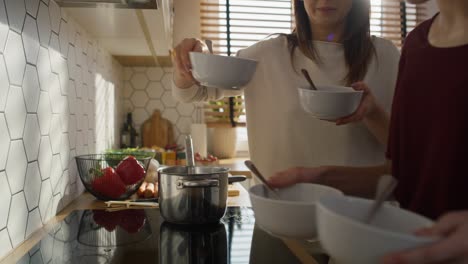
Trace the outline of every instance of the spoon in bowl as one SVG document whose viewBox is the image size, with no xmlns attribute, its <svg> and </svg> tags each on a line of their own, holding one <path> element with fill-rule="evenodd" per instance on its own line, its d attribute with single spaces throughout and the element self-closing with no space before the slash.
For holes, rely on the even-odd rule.
<svg viewBox="0 0 468 264">
<path fill-rule="evenodd" d="M 365 219 L 365 223 L 370 224 L 373 220 L 378 212 L 381 208 L 383 204 L 390 196 L 393 192 L 397 185 L 398 181 L 393 177 L 389 175 L 384 175 L 380 177 L 380 178 L 377 185 L 377 188 L 375 200 Z"/>
<path fill-rule="evenodd" d="M 265 177 L 259 172 L 257 168 L 253 163 L 252 161 L 248 160 L 247 160 L 244 162 L 247 167 L 248 167 L 250 171 L 252 171 L 255 176 L 262 182 L 267 189 L 268 191 L 268 193 L 273 193 L 275 197 L 275 199 L 279 199 L 280 197 L 278 193 L 269 185 Z"/>
<path fill-rule="evenodd" d="M 301 69 L 301 71 L 304 76 L 310 85 L 310 89 L 313 90 L 318 90 L 311 78 L 307 70 L 305 69 Z"/>
<path fill-rule="evenodd" d="M 213 54 L 213 45 L 211 40 L 210 39 L 206 39 L 205 42 L 205 43 L 207 46 L 210 53 L 211 54 Z"/>
</svg>

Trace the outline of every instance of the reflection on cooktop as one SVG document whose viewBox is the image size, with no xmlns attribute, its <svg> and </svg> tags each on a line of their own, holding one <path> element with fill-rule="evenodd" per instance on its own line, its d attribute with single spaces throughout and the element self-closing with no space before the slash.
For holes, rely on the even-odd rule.
<svg viewBox="0 0 468 264">
<path fill-rule="evenodd" d="M 203 226 L 183 226 L 171 224 L 163 221 L 157 209 L 139 210 L 126 210 L 114 212 L 107 212 L 99 210 L 76 211 L 71 214 L 63 221 L 55 225 L 41 241 L 28 252 L 18 263 L 85 263 L 89 264 L 98 263 L 175 263 L 179 264 L 190 263 L 242 264 L 251 263 L 299 263 L 282 241 L 269 235 L 256 227 L 253 211 L 249 208 L 232 207 L 228 209 L 226 215 L 219 224 Z"/>
</svg>

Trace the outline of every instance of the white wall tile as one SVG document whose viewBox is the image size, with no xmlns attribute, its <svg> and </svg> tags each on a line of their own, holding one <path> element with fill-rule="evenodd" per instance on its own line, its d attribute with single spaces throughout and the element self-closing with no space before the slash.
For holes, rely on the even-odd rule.
<svg viewBox="0 0 468 264">
<path fill-rule="evenodd" d="M 52 31 L 53 31 L 58 34 L 60 29 L 60 25 L 61 15 L 60 8 L 56 2 L 54 1 L 50 1 L 49 4 L 49 8 L 50 22 Z"/>
<path fill-rule="evenodd" d="M 52 114 L 51 103 L 49 98 L 49 94 L 46 92 L 41 92 L 40 95 L 39 103 L 37 113 L 39 121 L 40 130 L 42 135 L 46 135 L 49 134 L 51 124 Z"/>
<path fill-rule="evenodd" d="M 8 155 L 9 147 L 10 143 L 10 139 L 6 121 L 4 114 L 0 113 L 0 146 L 2 146 L 0 149 L 0 171 L 4 170 L 5 168 Z"/>
<path fill-rule="evenodd" d="M 124 84 L 123 93 L 123 97 L 129 99 L 131 96 L 134 90 L 131 84 L 129 83 L 131 82 L 126 81 Z"/>
<path fill-rule="evenodd" d="M 25 0 L 25 4 L 27 13 L 36 18 L 39 6 L 39 1 L 41 0 Z"/>
<path fill-rule="evenodd" d="M 133 72 L 132 68 L 127 67 L 125 68 L 124 69 L 124 73 L 123 80 L 126 81 L 130 81 L 133 74 Z"/>
<path fill-rule="evenodd" d="M 147 104 L 145 108 L 148 113 L 151 114 L 156 110 L 160 110 L 162 112 L 164 110 L 164 106 L 161 101 L 162 100 L 155 99 L 151 99 Z"/>
<path fill-rule="evenodd" d="M 146 72 L 147 68 L 145 67 L 133 67 L 132 70 L 137 73 L 142 72 L 142 73 Z"/>
<path fill-rule="evenodd" d="M 52 161 L 52 165 L 50 178 L 51 182 L 52 190 L 54 195 L 58 193 L 58 191 L 57 191 L 59 188 L 58 184 L 63 173 L 60 156 L 61 155 L 57 154 L 53 156 Z"/>
<path fill-rule="evenodd" d="M 4 48 L 7 38 L 9 29 L 6 11 L 4 3 L 4 0 L 0 0 L 0 53 L 3 53 Z"/>
<path fill-rule="evenodd" d="M 139 127 L 143 124 L 143 122 L 147 120 L 150 116 L 148 112 L 143 108 L 137 108 L 133 110 L 133 119 L 136 126 Z"/>
<path fill-rule="evenodd" d="M 41 178 L 37 161 L 34 162 L 30 163 L 29 163 L 27 167 L 27 171 L 26 175 L 24 191 L 26 200 L 29 210 L 30 210 L 38 206 L 39 196 L 40 196 L 41 184 Z"/>
<path fill-rule="evenodd" d="M 164 89 L 161 83 L 159 82 L 151 82 L 148 86 L 146 90 L 148 94 L 151 99 L 160 99 L 162 96 L 164 92 Z"/>
<path fill-rule="evenodd" d="M 68 95 L 68 99 L 69 113 L 71 114 L 75 114 L 76 112 L 76 88 L 75 81 L 71 80 L 68 83 L 68 89 L 67 93 Z"/>
<path fill-rule="evenodd" d="M 149 81 L 148 78 L 145 73 L 134 73 L 130 81 L 134 89 L 139 90 L 144 90 L 146 87 Z"/>
<path fill-rule="evenodd" d="M 32 233 L 33 233 L 37 230 L 42 227 L 42 223 L 39 208 L 35 208 L 33 211 L 29 212 L 27 225 L 25 238 L 26 236 L 26 238 L 30 237 Z M 43 263 L 40 254 L 40 252 L 34 254 L 31 258 L 31 263 Z M 34 262 L 36 261 L 42 261 L 40 262 Z M 34 257 L 37 255 L 39 257 Z M 40 183 L 38 186 L 39 186 L 40 189 Z M 39 196 L 36 198 L 39 199 Z"/>
<path fill-rule="evenodd" d="M 50 88 L 52 70 L 51 69 L 51 64 L 48 50 L 46 48 L 42 47 L 41 47 L 39 51 L 38 59 L 37 64 L 37 68 L 40 85 L 41 90 L 45 91 L 49 91 L 49 86 Z"/>
<path fill-rule="evenodd" d="M 42 180 L 48 179 L 50 177 L 51 169 L 52 155 L 52 151 L 50 145 L 50 140 L 48 136 L 42 136 L 39 151 L 39 155 L 38 162 Z"/>
<path fill-rule="evenodd" d="M 69 137 L 67 133 L 62 133 L 61 138 L 61 144 L 60 155 L 63 169 L 68 169 L 68 162 L 70 158 L 70 148 Z"/>
<path fill-rule="evenodd" d="M 25 198 L 23 192 L 19 192 L 21 193 L 16 194 L 12 197 L 11 206 L 8 222 L 8 232 L 10 236 L 13 247 L 17 247 L 21 243 L 24 241 L 28 216 L 28 212 Z"/>
<path fill-rule="evenodd" d="M 6 228 L 1 231 L 0 232 L 0 256 L 6 255 L 7 254 L 12 250 L 12 246 L 10 240 L 7 229 Z"/>
<path fill-rule="evenodd" d="M 75 149 L 76 147 L 76 130 L 77 124 L 76 115 L 70 115 L 69 120 L 69 131 L 68 135 L 69 137 L 70 149 Z"/>
<path fill-rule="evenodd" d="M 162 116 L 172 122 L 172 124 L 176 124 L 178 120 L 179 116 L 179 115 L 175 109 L 165 109 L 163 113 L 162 112 Z M 164 101 L 163 102 L 164 104 Z"/>
<path fill-rule="evenodd" d="M 39 104 L 40 88 L 39 81 L 37 72 L 36 67 L 28 64 L 26 68 L 25 74 L 23 82 L 23 92 L 27 111 L 31 113 L 36 112 Z"/>
<path fill-rule="evenodd" d="M 9 25 L 10 23 L 10 28 L 14 30 L 19 33 L 23 32 L 22 31 L 24 20 L 26 13 L 25 5 L 24 1 L 12 0 L 5 0 L 6 7 L 8 15 Z"/>
<path fill-rule="evenodd" d="M 49 137 L 50 135 L 50 139 L 52 151 L 53 154 L 57 154 L 60 152 L 61 146 L 61 134 L 62 134 L 60 122 L 60 115 L 58 114 L 53 114 L 51 122 L 51 127 Z"/>
<path fill-rule="evenodd" d="M 51 82 L 50 84 L 49 91 L 49 95 L 53 114 L 57 114 L 63 112 L 65 109 L 65 102 L 63 102 L 62 97 L 59 76 L 56 74 L 51 74 L 50 77 Z"/>
<path fill-rule="evenodd" d="M 49 53 L 51 64 L 51 68 L 53 73 L 59 73 L 62 66 L 59 62 L 61 61 L 62 57 L 60 50 L 59 36 L 55 33 L 52 33 L 50 39 L 49 49 Z"/>
<path fill-rule="evenodd" d="M 14 194 L 22 190 L 23 190 L 26 173 L 27 164 L 27 160 L 24 147 L 22 140 L 14 140 L 16 141 L 11 141 L 6 168 L 6 172 L 11 191 Z"/>
<path fill-rule="evenodd" d="M 19 87 L 14 86 L 10 86 L 9 90 L 8 99 L 5 110 L 5 115 L 7 122 L 10 134 L 10 139 L 19 139 L 23 137 L 24 126 L 26 118 L 26 109 L 24 101 L 22 89 Z"/>
<path fill-rule="evenodd" d="M 7 100 L 9 83 L 8 78 L 7 69 L 5 64 L 3 55 L 0 55 L 0 87 L 2 87 L 2 89 L 0 89 L 0 112 L 3 112 L 5 108 Z"/>
<path fill-rule="evenodd" d="M 191 116 L 195 108 L 193 103 L 185 103 L 179 102 L 179 104 L 177 106 L 177 110 L 180 115 L 185 116 Z"/>
<path fill-rule="evenodd" d="M 161 83 L 162 81 L 163 86 L 165 90 L 171 92 L 172 86 L 172 79 L 173 81 L 172 74 L 170 73 L 166 73 L 163 77 Z"/>
<path fill-rule="evenodd" d="M 41 2 L 39 7 L 37 19 L 37 22 L 39 33 L 40 44 L 45 47 L 47 47 L 49 43 L 51 31 L 51 28 L 49 14 L 49 10 L 47 6 L 43 3 Z"/>
<path fill-rule="evenodd" d="M 176 107 L 177 105 L 177 101 L 175 101 L 173 97 L 171 92 L 166 91 L 163 95 L 162 97 L 162 101 L 166 108 L 167 107 Z"/>
<path fill-rule="evenodd" d="M 0 117 L 0 197 L 0 231 L 7 236 L 9 245 L 5 248 L 11 248 L 10 241 L 14 240 L 15 245 L 24 239 L 24 233 L 31 234 L 83 190 L 82 183 L 76 183 L 78 178 L 74 156 L 91 152 L 98 152 L 110 147 L 118 133 L 115 129 L 113 110 L 121 108 L 121 80 L 124 69 L 114 61 L 108 52 L 98 45 L 83 28 L 65 15 L 55 2 L 47 0 L 8 0 L 8 10 L 6 10 L 4 0 L 0 0 L 0 88 Z M 13 226 L 13 222 L 6 228 L 12 194 L 23 195 L 26 215 L 21 216 L 21 221 L 28 221 L 28 225 Z M 100 144 L 96 145 L 96 119 L 107 132 L 99 137 Z M 99 87 L 103 94 L 98 99 L 95 87 Z M 102 102 L 102 97 L 107 102 L 96 107 L 94 102 Z M 33 255 L 41 258 L 42 252 Z M 0 259 L 5 255 L 0 251 Z M 78 94 L 81 100 L 75 100 Z M 16 211 L 9 215 L 18 215 Z M 108 100 L 115 97 L 116 101 Z"/>
<path fill-rule="evenodd" d="M 18 85 L 22 85 L 23 78 L 26 64 L 26 60 L 22 40 L 21 35 L 15 32 L 10 31 L 7 41 L 4 54 L 5 62 L 7 67 L 9 79 L 11 84 Z"/>
<path fill-rule="evenodd" d="M 68 21 L 67 19 L 68 29 L 68 40 L 70 44 L 74 45 L 75 43 L 76 34 L 75 21 L 71 18 L 73 17 L 69 17 Z"/>
<path fill-rule="evenodd" d="M 37 28 L 36 20 L 29 16 L 26 16 L 26 18 L 24 28 L 22 33 L 22 37 L 24 45 L 24 49 L 26 56 L 26 61 L 29 63 L 36 65 L 40 46 L 39 41 L 38 29 Z"/>
<path fill-rule="evenodd" d="M 62 20 L 60 24 L 59 40 L 60 44 L 60 50 L 63 57 L 67 58 L 68 54 L 68 49 L 69 45 L 68 38 L 69 34 L 68 33 L 68 23 Z"/>
<path fill-rule="evenodd" d="M 145 91 L 136 91 L 132 94 L 131 99 L 131 101 L 135 107 L 145 107 L 145 106 L 149 99 L 148 96 Z"/>
<path fill-rule="evenodd" d="M 9 186 L 5 172 L 0 172 L 0 229 L 6 228 L 10 207 L 11 195 L 10 191 Z M 0 249 L 0 251 L 2 247 L 0 245 Z M 0 240 L 0 244 L 1 244 L 1 238 Z"/>
<path fill-rule="evenodd" d="M 57 64 L 61 66 L 60 67 L 58 71 L 60 83 L 60 87 L 61 93 L 62 95 L 66 95 L 68 94 L 70 78 L 69 75 L 67 60 L 65 58 L 61 57 L 58 61 Z"/>
<path fill-rule="evenodd" d="M 26 119 L 25 130 L 23 138 L 24 146 L 25 144 L 26 153 L 28 161 L 30 161 L 37 160 L 38 156 L 40 141 L 41 137 L 40 133 L 37 132 L 41 130 L 39 129 L 39 125 L 36 114 L 28 114 Z"/>
<path fill-rule="evenodd" d="M 146 73 L 150 81 L 160 81 L 164 73 L 163 69 L 159 67 L 152 67 L 147 69 Z"/>
<path fill-rule="evenodd" d="M 69 122 L 69 114 L 68 101 L 68 97 L 66 96 L 62 96 L 62 100 L 65 104 L 65 109 L 59 114 L 60 116 L 60 122 L 61 132 L 64 133 L 68 132 Z"/>
<path fill-rule="evenodd" d="M 39 202 L 39 209 L 41 216 L 42 222 L 44 223 L 48 221 L 53 215 L 52 214 L 52 206 L 53 200 L 52 189 L 50 181 L 50 179 L 48 179 L 42 182 L 40 195 Z"/>
</svg>

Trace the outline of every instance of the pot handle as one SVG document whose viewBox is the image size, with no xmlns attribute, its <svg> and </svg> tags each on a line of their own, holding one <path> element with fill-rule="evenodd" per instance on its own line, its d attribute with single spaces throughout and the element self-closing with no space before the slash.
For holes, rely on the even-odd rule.
<svg viewBox="0 0 468 264">
<path fill-rule="evenodd" d="M 190 188 L 194 188 L 213 187 L 218 187 L 219 185 L 219 180 L 215 179 L 208 179 L 206 180 L 199 180 L 191 181 L 179 180 L 177 183 L 177 189 Z"/>
<path fill-rule="evenodd" d="M 237 175 L 235 176 L 229 176 L 228 179 L 229 184 L 231 184 L 235 182 L 242 182 L 246 180 L 248 178 L 245 176 L 241 175 Z"/>
</svg>

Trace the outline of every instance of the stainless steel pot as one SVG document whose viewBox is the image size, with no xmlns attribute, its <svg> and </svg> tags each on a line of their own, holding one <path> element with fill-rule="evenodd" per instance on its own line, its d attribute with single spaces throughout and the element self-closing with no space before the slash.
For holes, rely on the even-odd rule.
<svg viewBox="0 0 468 264">
<path fill-rule="evenodd" d="M 225 215 L 228 190 L 228 183 L 245 180 L 245 176 L 228 176 L 229 169 L 220 167 L 199 167 L 178 166 L 174 167 L 170 167 L 159 170 L 159 205 L 161 214 L 166 221 L 181 224 L 204 224 L 217 223 Z"/>
</svg>

